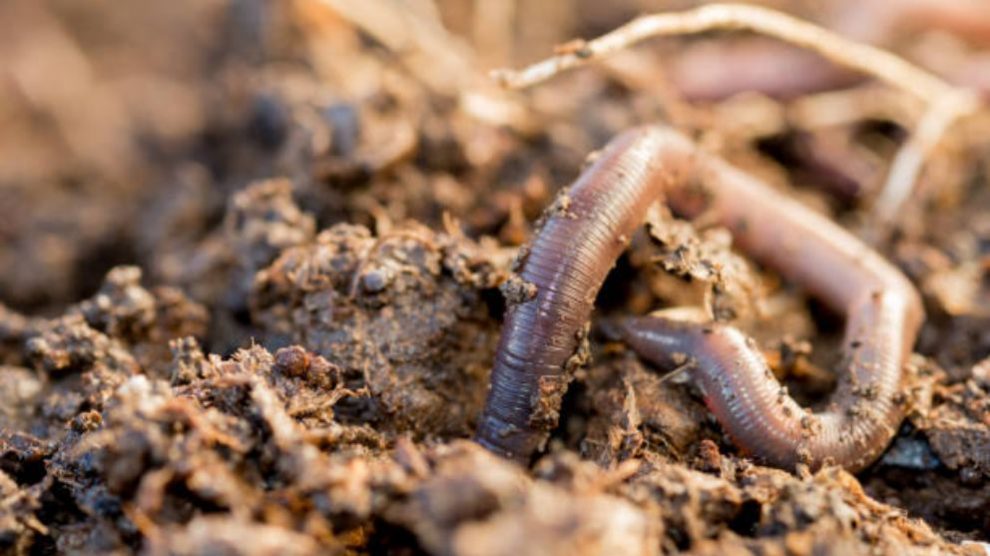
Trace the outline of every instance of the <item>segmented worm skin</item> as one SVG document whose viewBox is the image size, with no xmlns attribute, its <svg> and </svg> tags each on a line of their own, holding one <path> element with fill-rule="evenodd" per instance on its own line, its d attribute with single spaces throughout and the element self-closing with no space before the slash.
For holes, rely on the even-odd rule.
<svg viewBox="0 0 990 556">
<path fill-rule="evenodd" d="M 498 454 L 524 461 L 545 442 L 550 429 L 556 425 L 556 411 L 567 380 L 566 363 L 575 354 L 602 282 L 634 232 L 643 222 L 648 205 L 658 198 L 660 161 L 655 155 L 658 146 L 653 133 L 633 133 L 617 136 L 598 158 L 545 214 L 542 227 L 524 253 L 517 278 L 525 285 L 536 290 L 533 297 L 508 306 L 491 377 L 491 390 L 476 432 L 476 440 Z"/>
<path fill-rule="evenodd" d="M 740 332 L 728 326 L 698 324 L 648 317 L 628 320 L 622 328 L 631 347 L 660 364 L 670 363 L 679 354 L 696 360 L 694 368 L 709 407 L 738 447 L 767 464 L 791 469 L 800 461 L 816 467 L 829 460 L 854 471 L 865 467 L 881 453 L 895 433 L 904 413 L 898 399 L 904 361 L 910 352 L 923 316 L 920 298 L 906 278 L 880 256 L 837 225 L 715 157 L 703 153 L 687 137 L 666 128 L 651 126 L 630 130 L 616 137 L 567 192 L 568 208 L 549 211 L 520 268 L 519 279 L 535 287 L 535 295 L 509 305 L 493 370 L 491 391 L 475 437 L 483 445 L 506 456 L 524 460 L 540 447 L 555 424 L 561 388 L 566 387 L 568 361 L 574 354 L 601 284 L 652 202 L 663 199 L 677 215 L 691 219 L 704 211 L 733 232 L 734 241 L 744 252 L 804 288 L 847 319 L 845 341 L 847 364 L 827 410 L 813 415 L 800 407 L 776 381 L 759 353 Z"/>
</svg>

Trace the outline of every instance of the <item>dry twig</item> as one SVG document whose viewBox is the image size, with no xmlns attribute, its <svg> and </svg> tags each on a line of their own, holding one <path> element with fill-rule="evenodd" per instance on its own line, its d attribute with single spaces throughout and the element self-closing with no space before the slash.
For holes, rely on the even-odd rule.
<svg viewBox="0 0 990 556">
<path fill-rule="evenodd" d="M 913 133 L 896 154 L 888 172 L 886 180 L 874 205 L 874 214 L 882 226 L 892 222 L 911 194 L 926 161 L 948 130 L 957 120 L 978 110 L 981 105 L 977 96 L 965 90 L 955 90 L 930 104 L 927 110 L 918 122 Z"/>
<path fill-rule="evenodd" d="M 524 88 L 546 80 L 561 72 L 605 56 L 652 37 L 692 34 L 713 30 L 748 30 L 769 36 L 816 52 L 834 63 L 865 73 L 916 96 L 928 105 L 928 110 L 916 127 L 915 133 L 896 156 L 876 206 L 877 213 L 883 221 L 896 213 L 908 196 L 927 157 L 953 122 L 976 111 L 981 105 L 975 93 L 954 87 L 936 76 L 884 50 L 853 41 L 815 25 L 772 10 L 755 6 L 731 4 L 714 4 L 683 12 L 655 14 L 641 17 L 592 41 L 573 41 L 560 50 L 557 55 L 518 71 L 498 70 L 492 73 L 494 79 L 509 88 Z"/>
<path fill-rule="evenodd" d="M 478 69 L 477 55 L 468 44 L 447 31 L 433 2 L 403 2 L 392 0 L 365 0 L 361 3 L 347 0 L 299 0 L 304 7 L 327 9 L 381 43 L 406 67 L 415 78 L 435 92 L 457 98 L 464 113 L 475 119 L 494 125 L 506 125 L 524 134 L 533 132 L 539 120 L 538 116 L 488 83 Z"/>
<path fill-rule="evenodd" d="M 776 38 L 816 52 L 836 63 L 868 74 L 911 93 L 930 103 L 954 91 L 953 87 L 937 77 L 884 50 L 852 41 L 818 26 L 773 10 L 755 6 L 731 4 L 714 4 L 683 12 L 654 14 L 638 18 L 592 41 L 576 43 L 557 55 L 518 71 L 500 70 L 493 72 L 493 77 L 506 86 L 513 88 L 527 87 L 545 80 L 563 71 L 626 48 L 633 44 L 652 37 L 693 34 L 714 30 L 748 30 Z"/>
</svg>

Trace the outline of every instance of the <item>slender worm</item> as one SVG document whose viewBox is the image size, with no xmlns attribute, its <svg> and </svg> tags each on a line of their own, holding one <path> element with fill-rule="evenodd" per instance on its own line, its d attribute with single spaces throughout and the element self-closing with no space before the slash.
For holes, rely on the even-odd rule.
<svg viewBox="0 0 990 556">
<path fill-rule="evenodd" d="M 846 368 L 825 412 L 811 413 L 801 408 L 776 381 L 758 351 L 735 328 L 646 317 L 627 321 L 622 328 L 627 342 L 645 357 L 663 364 L 679 354 L 695 359 L 694 373 L 703 389 L 708 406 L 737 445 L 760 461 L 787 469 L 804 462 L 815 468 L 828 461 L 856 471 L 870 464 L 888 444 L 904 415 L 899 398 L 903 364 L 911 349 L 924 314 L 919 297 L 909 281 L 878 254 L 837 225 L 697 147 L 685 136 L 661 126 L 632 129 L 615 138 L 546 214 L 541 230 L 521 257 L 491 377 L 491 390 L 475 436 L 479 443 L 502 455 L 524 461 L 542 447 L 556 422 L 560 401 L 573 367 L 580 361 L 582 339 L 599 288 L 653 201 L 663 200 L 678 215 L 691 219 L 704 212 L 732 231 L 735 243 L 747 254 L 804 288 L 847 319 L 845 340 Z"/>
</svg>

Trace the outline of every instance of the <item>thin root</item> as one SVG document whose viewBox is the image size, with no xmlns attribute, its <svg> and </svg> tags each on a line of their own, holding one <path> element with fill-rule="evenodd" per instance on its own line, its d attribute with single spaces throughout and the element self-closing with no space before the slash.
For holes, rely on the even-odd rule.
<svg viewBox="0 0 990 556">
<path fill-rule="evenodd" d="M 896 154 L 892 162 L 885 182 L 873 208 L 878 223 L 885 226 L 893 221 L 911 194 L 926 161 L 951 126 L 960 119 L 977 111 L 982 106 L 977 96 L 966 90 L 956 90 L 930 104 L 927 110 L 917 124 L 913 133 Z"/>
<path fill-rule="evenodd" d="M 633 44 L 652 37 L 693 34 L 714 30 L 746 30 L 759 33 L 812 50 L 835 63 L 875 77 L 931 103 L 953 93 L 956 89 L 938 77 L 886 51 L 847 39 L 823 28 L 776 11 L 755 6 L 732 4 L 713 4 L 683 12 L 654 14 L 638 18 L 596 39 L 567 49 L 557 55 L 518 71 L 508 70 L 497 70 L 491 75 L 504 86 L 516 89 L 528 87 L 550 78 L 559 73 L 626 48 Z"/>
<path fill-rule="evenodd" d="M 755 6 L 732 4 L 712 4 L 684 12 L 655 14 L 641 17 L 590 42 L 576 41 L 559 50 L 556 55 L 518 71 L 496 69 L 491 76 L 505 87 L 517 89 L 532 86 L 567 70 L 609 55 L 651 37 L 692 34 L 714 30 L 746 30 L 763 34 L 813 51 L 835 63 L 864 73 L 911 94 L 927 103 L 927 110 L 910 138 L 896 155 L 874 209 L 881 224 L 889 223 L 910 196 L 925 161 L 954 122 L 978 110 L 982 106 L 979 97 L 972 91 L 955 87 L 936 76 L 885 50 L 850 40 L 818 26 L 772 10 Z"/>
</svg>

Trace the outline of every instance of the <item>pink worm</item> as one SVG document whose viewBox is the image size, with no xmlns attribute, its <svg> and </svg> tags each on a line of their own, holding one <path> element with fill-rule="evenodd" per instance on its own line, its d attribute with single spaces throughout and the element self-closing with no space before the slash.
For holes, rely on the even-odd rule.
<svg viewBox="0 0 990 556">
<path fill-rule="evenodd" d="M 826 412 L 810 413 L 801 408 L 776 381 L 759 352 L 736 329 L 721 325 L 706 326 L 655 318 L 629 319 L 622 328 L 629 344 L 644 356 L 662 364 L 679 354 L 692 358 L 709 407 L 739 448 L 761 461 L 789 469 L 802 462 L 817 467 L 829 461 L 855 471 L 872 463 L 889 443 L 904 415 L 899 399 L 903 363 L 910 352 L 924 315 L 919 295 L 907 279 L 879 255 L 837 225 L 697 147 L 685 136 L 661 126 L 632 129 L 615 138 L 546 215 L 541 229 L 522 258 L 514 288 L 525 293 L 510 300 L 491 378 L 491 390 L 475 436 L 478 442 L 498 453 L 523 461 L 542 447 L 557 421 L 557 413 L 597 292 L 653 201 L 664 200 L 676 214 L 689 219 L 706 210 L 731 231 L 741 250 L 803 287 L 835 311 L 846 315 L 845 350 L 848 362 Z"/>
</svg>

